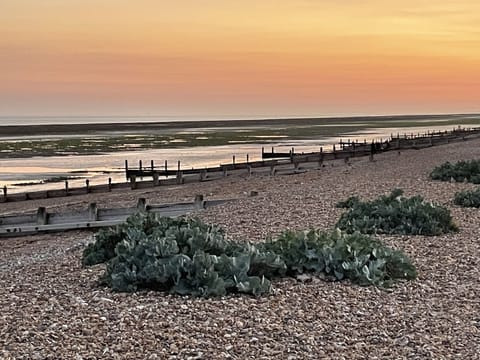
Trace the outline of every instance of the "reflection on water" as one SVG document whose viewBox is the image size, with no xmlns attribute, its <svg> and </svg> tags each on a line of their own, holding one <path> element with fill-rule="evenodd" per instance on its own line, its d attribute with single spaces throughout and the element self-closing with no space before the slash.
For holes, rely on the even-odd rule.
<svg viewBox="0 0 480 360">
<path fill-rule="evenodd" d="M 205 146 L 127 151 L 96 155 L 83 155 L 39 157 L 16 159 L 0 159 L 0 186 L 8 186 L 10 193 L 60 188 L 64 186 L 62 182 L 58 183 L 34 184 L 26 186 L 14 185 L 21 183 L 38 183 L 52 178 L 77 177 L 69 180 L 69 187 L 85 186 L 85 180 L 89 179 L 91 185 L 106 184 L 110 176 L 114 182 L 125 182 L 125 175 L 123 171 L 125 160 L 133 167 L 138 166 L 138 161 L 142 160 L 144 166 L 150 166 L 150 161 L 154 160 L 156 166 L 164 166 L 164 160 L 168 162 L 170 169 L 176 169 L 179 160 L 183 169 L 209 167 L 232 162 L 232 156 L 236 155 L 236 162 L 245 161 L 248 153 L 250 161 L 260 160 L 262 144 L 248 144 L 236 141 L 230 145 L 216 146 Z M 432 127 L 392 127 L 388 128 L 370 128 L 358 131 L 341 133 L 333 137 L 303 140 L 292 140 L 278 135 L 273 142 L 265 145 L 269 152 L 273 146 L 280 152 L 287 152 L 293 146 L 297 153 L 304 152 L 319 151 L 320 145 L 327 151 L 342 138 L 370 142 L 374 139 L 387 139 L 391 134 L 418 133 L 431 131 Z M 435 126 L 436 131 L 453 130 L 451 125 Z"/>
</svg>

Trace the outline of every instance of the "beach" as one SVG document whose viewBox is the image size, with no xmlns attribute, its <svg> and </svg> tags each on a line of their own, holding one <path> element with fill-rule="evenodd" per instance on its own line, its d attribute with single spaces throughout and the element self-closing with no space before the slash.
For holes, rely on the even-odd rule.
<svg viewBox="0 0 480 360">
<path fill-rule="evenodd" d="M 420 359 L 477 358 L 480 351 L 480 275 L 479 210 L 454 206 L 452 201 L 455 191 L 474 188 L 472 184 L 431 181 L 428 176 L 433 167 L 446 162 L 480 158 L 480 139 L 429 148 L 377 154 L 373 163 L 366 158 L 353 158 L 348 165 L 343 161 L 328 163 L 323 168 L 289 176 L 256 175 L 249 177 L 229 177 L 215 181 L 133 191 L 129 190 L 64 198 L 1 204 L 2 214 L 36 210 L 40 205 L 59 212 L 86 208 L 89 203 L 96 202 L 99 207 L 133 206 L 140 196 L 155 204 L 192 200 L 196 194 L 204 194 L 206 199 L 237 199 L 232 202 L 195 214 L 205 221 L 221 225 L 234 240 L 260 241 L 288 229 L 332 228 L 342 212 L 334 204 L 354 194 L 368 200 L 400 187 L 408 196 L 419 195 L 448 207 L 460 229 L 458 233 L 430 237 L 416 236 L 378 236 L 388 245 L 406 252 L 417 266 L 418 280 L 398 283 L 389 290 L 354 285 L 347 282 L 330 282 L 314 277 L 305 280 L 287 279 L 273 281 L 274 291 L 271 295 L 259 298 L 237 295 L 208 299 L 174 296 L 151 291 L 134 294 L 115 293 L 96 284 L 104 265 L 81 268 L 81 255 L 84 248 L 93 238 L 93 233 L 82 231 L 15 238 L 2 240 L 0 259 L 0 306 L 0 357 L 7 359 L 89 358 L 202 359 L 317 359 L 322 358 L 371 359 Z M 258 192 L 258 196 L 248 196 L 252 190 Z"/>
</svg>

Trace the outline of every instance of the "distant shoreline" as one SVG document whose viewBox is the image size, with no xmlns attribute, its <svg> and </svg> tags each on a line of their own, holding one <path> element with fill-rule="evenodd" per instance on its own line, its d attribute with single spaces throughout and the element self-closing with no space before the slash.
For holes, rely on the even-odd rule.
<svg viewBox="0 0 480 360">
<path fill-rule="evenodd" d="M 48 135 L 56 134 L 60 135 L 77 134 L 83 134 L 103 132 L 124 132 L 154 130 L 191 129 L 195 129 L 209 127 L 220 128 L 254 126 L 259 127 L 286 125 L 306 126 L 327 124 L 333 122 L 337 124 L 366 121 L 373 122 L 391 121 L 440 120 L 452 120 L 470 117 L 480 116 L 480 114 L 438 114 L 436 115 L 402 115 L 360 116 L 327 117 L 311 118 L 284 118 L 228 120 L 182 121 L 177 120 L 173 121 L 157 122 L 134 122 L 128 123 L 124 122 L 72 124 L 19 125 L 0 125 L 0 136 L 6 137 L 11 136 Z"/>
</svg>

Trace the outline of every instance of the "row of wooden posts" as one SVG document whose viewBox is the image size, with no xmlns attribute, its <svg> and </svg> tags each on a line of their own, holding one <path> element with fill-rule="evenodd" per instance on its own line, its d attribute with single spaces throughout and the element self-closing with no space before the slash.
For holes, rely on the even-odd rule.
<svg viewBox="0 0 480 360">
<path fill-rule="evenodd" d="M 200 181 L 204 180 L 209 172 L 222 172 L 225 177 L 228 170 L 236 170 L 247 169 L 250 175 L 252 167 L 269 167 L 274 168 L 277 163 L 264 161 L 263 159 L 282 158 L 288 158 L 290 162 L 294 164 L 297 170 L 300 162 L 314 162 L 318 161 L 320 166 L 328 154 L 328 160 L 338 159 L 340 158 L 347 161 L 351 157 L 369 155 L 372 161 L 375 153 L 394 149 L 409 148 L 421 146 L 430 146 L 434 145 L 434 140 L 438 144 L 437 139 L 448 143 L 450 139 L 457 138 L 465 139 L 466 134 L 480 134 L 480 128 L 474 128 L 472 129 L 463 129 L 447 131 L 428 132 L 424 134 L 410 135 L 407 134 L 394 136 L 393 133 L 387 140 L 375 141 L 368 143 L 365 139 L 363 142 L 346 140 L 346 142 L 340 140 L 340 150 L 338 150 L 334 144 L 331 152 L 324 152 L 322 147 L 319 148 L 319 152 L 303 153 L 296 153 L 294 147 L 287 153 L 276 153 L 273 146 L 271 153 L 266 153 L 264 146 L 262 149 L 262 161 L 250 162 L 248 153 L 246 163 L 237 163 L 235 154 L 232 157 L 232 163 L 214 168 L 198 169 L 181 169 L 181 161 L 178 161 L 176 171 L 168 170 L 168 163 L 166 160 L 164 168 L 157 168 L 152 160 L 149 167 L 144 167 L 140 160 L 138 168 L 130 169 L 126 160 L 125 167 L 126 178 L 130 180 L 133 189 L 136 187 L 137 178 L 149 177 L 153 177 L 153 186 L 159 185 L 159 176 L 165 176 L 174 175 L 177 179 L 177 183 L 183 183 L 183 174 L 200 174 Z M 275 173 L 274 169 L 271 173 Z"/>
<path fill-rule="evenodd" d="M 199 211 L 228 202 L 233 201 L 233 199 L 214 200 L 206 201 L 203 195 L 196 195 L 193 202 L 188 202 L 165 204 L 147 204 L 145 198 L 138 199 L 136 206 L 132 207 L 110 208 L 99 208 L 96 203 L 90 203 L 86 211 L 64 212 L 49 212 L 46 207 L 40 207 L 34 212 L 28 212 L 19 214 L 0 216 L 0 238 L 33 234 L 43 232 L 54 232 L 78 229 L 90 229 L 115 225 L 123 223 L 130 216 L 137 213 L 153 213 L 162 216 L 166 216 L 173 217 L 185 215 L 192 212 Z"/>
<path fill-rule="evenodd" d="M 64 192 L 66 196 L 73 194 L 70 188 L 69 187 L 69 181 L 67 180 L 65 181 L 64 182 Z M 82 188 L 86 190 L 83 192 L 87 194 L 91 192 L 90 180 L 86 178 L 85 182 L 85 186 L 86 187 Z M 112 178 L 109 177 L 106 186 L 106 190 L 111 193 L 113 187 Z M 6 185 L 5 185 L 2 190 L 4 199 L 6 199 L 8 195 L 8 189 Z M 24 200 L 31 200 L 27 197 L 29 197 L 29 193 L 25 193 L 26 199 Z M 76 195 L 78 192 L 78 187 L 74 189 L 77 190 L 74 194 Z M 49 191 L 45 191 L 46 194 Z M 56 191 L 54 190 L 49 190 L 52 191 Z"/>
<path fill-rule="evenodd" d="M 348 140 L 339 142 L 339 150 L 334 144 L 331 152 L 324 151 L 323 147 L 319 147 L 319 152 L 303 153 L 296 153 L 293 146 L 288 153 L 277 153 L 273 146 L 270 154 L 262 146 L 262 161 L 251 161 L 247 153 L 245 162 L 237 162 L 238 158 L 233 154 L 231 164 L 222 165 L 218 167 L 201 169 L 182 169 L 180 160 L 175 170 L 168 168 L 168 161 L 165 160 L 163 166 L 157 167 L 152 159 L 149 166 L 145 166 L 140 159 L 139 167 L 135 169 L 129 168 L 129 163 L 125 159 L 125 173 L 127 182 L 119 183 L 113 183 L 110 177 L 105 185 L 97 185 L 91 186 L 89 178 L 85 180 L 85 187 L 70 188 L 68 180 L 64 184 L 64 188 L 51 190 L 9 195 L 7 187 L 3 186 L 3 197 L 0 197 L 0 202 L 17 201 L 84 194 L 94 192 L 109 192 L 115 189 L 131 188 L 136 189 L 140 184 L 136 178 L 150 177 L 154 180 L 149 186 L 181 184 L 185 182 L 184 175 L 198 175 L 197 181 L 203 181 L 209 178 L 211 173 L 220 173 L 221 178 L 227 176 L 227 171 L 246 169 L 251 176 L 252 168 L 270 168 L 270 174 L 275 175 L 275 166 L 293 164 L 296 172 L 300 163 L 318 162 L 320 167 L 324 160 L 344 159 L 347 161 L 349 157 L 369 155 L 372 161 L 373 154 L 380 151 L 414 147 L 423 142 L 425 146 L 431 146 L 435 143 L 457 139 L 465 139 L 465 135 L 480 134 L 480 128 L 463 129 L 441 132 L 428 132 L 422 136 L 413 134 L 393 135 L 386 141 L 373 141 L 369 143 L 365 140 L 361 142 Z M 285 158 L 285 160 L 274 160 L 274 158 Z M 161 175 L 165 180 L 160 181 Z M 267 161 L 263 159 L 273 159 Z M 142 187 L 147 185 L 142 183 Z"/>
</svg>

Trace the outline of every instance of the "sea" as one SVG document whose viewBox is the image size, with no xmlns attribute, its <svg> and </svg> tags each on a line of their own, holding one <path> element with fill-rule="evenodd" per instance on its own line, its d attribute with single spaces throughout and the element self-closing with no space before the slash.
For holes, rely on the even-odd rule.
<svg viewBox="0 0 480 360">
<path fill-rule="evenodd" d="M 456 118 L 454 126 L 447 116 L 437 120 L 434 124 L 429 120 L 426 126 L 422 126 L 422 119 L 418 119 L 413 126 L 407 126 L 401 121 L 401 126 L 373 127 L 359 127 L 354 130 L 342 131 L 341 127 L 333 134 L 330 130 L 327 136 L 314 136 L 310 138 L 295 139 L 287 136 L 258 137 L 258 141 L 251 143 L 237 143 L 209 146 L 184 146 L 148 149 L 133 149 L 90 155 L 74 154 L 66 156 L 0 157 L 0 187 L 8 186 L 8 193 L 29 192 L 39 190 L 57 189 L 64 187 L 62 179 L 69 178 L 69 187 L 84 186 L 86 178 L 91 185 L 106 184 L 109 178 L 114 182 L 126 182 L 124 170 L 125 159 L 132 166 L 136 166 L 140 160 L 147 166 L 152 159 L 156 165 L 163 165 L 166 159 L 171 168 L 175 168 L 180 160 L 182 169 L 193 168 L 201 168 L 231 163 L 234 155 L 237 162 L 246 161 L 247 155 L 250 161 L 261 160 L 262 147 L 266 147 L 268 151 L 273 147 L 278 151 L 287 151 L 294 146 L 296 153 L 316 151 L 321 147 L 327 150 L 341 139 L 365 141 L 386 139 L 392 134 L 417 133 L 450 130 L 454 127 L 471 127 L 480 125 L 478 116 L 465 116 L 461 122 Z M 32 125 L 65 124 L 113 123 L 122 124 L 140 122 L 157 122 L 178 121 L 179 119 L 170 117 L 100 117 L 0 117 L 0 125 Z M 32 134 L 31 141 L 42 141 Z M 9 140 L 0 134 L 0 142 Z M 334 119 L 331 124 L 325 124 L 326 127 L 335 125 Z M 182 119 L 180 120 L 201 121 L 197 119 Z"/>
</svg>

